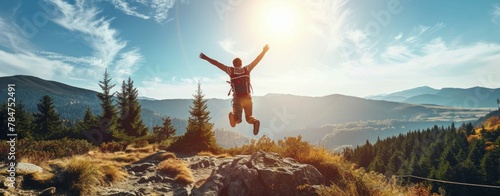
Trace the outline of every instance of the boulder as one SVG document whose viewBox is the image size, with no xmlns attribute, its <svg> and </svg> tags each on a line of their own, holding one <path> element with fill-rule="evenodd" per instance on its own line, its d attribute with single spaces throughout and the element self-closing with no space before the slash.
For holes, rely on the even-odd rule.
<svg viewBox="0 0 500 196">
<path fill-rule="evenodd" d="M 148 170 L 154 170 L 155 164 L 151 163 L 142 163 L 140 164 L 136 164 L 124 167 L 130 172 L 131 171 L 132 171 L 136 173 L 144 172 Z"/>
<path fill-rule="evenodd" d="M 16 175 L 27 175 L 36 173 L 41 172 L 43 172 L 43 170 L 40 166 L 33 164 L 20 162 L 15 165 L 16 172 L 15 170 Z M 7 171 L 8 167 L 6 166 L 5 166 L 0 169 L 2 172 L 3 173 Z"/>
<path fill-rule="evenodd" d="M 196 170 L 198 169 L 214 167 L 216 166 L 216 164 L 213 159 L 212 159 L 209 157 L 205 157 L 200 160 L 200 159 L 195 160 L 193 161 L 195 162 L 188 166 L 190 167 L 188 168 Z"/>
<path fill-rule="evenodd" d="M 268 153 L 263 151 L 259 151 L 248 157 L 238 157 L 232 161 L 222 163 L 211 175 L 201 187 L 192 190 L 192 195 L 285 195 L 302 195 L 305 193 L 297 189 L 298 186 L 305 185 L 319 185 L 324 179 L 322 175 L 314 166 L 307 164 L 301 164 L 290 158 L 283 158 L 276 154 Z"/>
</svg>

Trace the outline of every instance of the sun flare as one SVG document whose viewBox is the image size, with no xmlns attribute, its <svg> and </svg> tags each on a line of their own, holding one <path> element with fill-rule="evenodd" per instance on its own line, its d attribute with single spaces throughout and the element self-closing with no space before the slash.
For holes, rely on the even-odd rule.
<svg viewBox="0 0 500 196">
<path fill-rule="evenodd" d="M 303 16 L 300 7 L 296 1 L 270 1 L 260 13 L 261 18 L 262 30 L 263 35 L 269 39 L 281 39 L 290 38 L 294 36 L 298 31 L 301 23 L 300 21 Z"/>
<path fill-rule="evenodd" d="M 267 17 L 267 21 L 266 25 L 269 31 L 272 33 L 280 35 L 288 34 L 289 33 L 294 29 L 296 21 L 295 14 L 290 8 L 283 6 L 279 6 L 281 7 L 275 7 L 270 9 Z"/>
</svg>

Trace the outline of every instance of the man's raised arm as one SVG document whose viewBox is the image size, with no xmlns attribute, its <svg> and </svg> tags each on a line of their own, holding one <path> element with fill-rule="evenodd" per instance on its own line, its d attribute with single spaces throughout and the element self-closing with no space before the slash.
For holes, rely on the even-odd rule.
<svg viewBox="0 0 500 196">
<path fill-rule="evenodd" d="M 266 44 L 263 49 L 261 53 L 256 57 L 256 59 L 249 64 L 249 71 L 251 71 L 260 61 L 264 56 L 265 54 L 269 49 L 270 48 L 268 44 Z"/>
<path fill-rule="evenodd" d="M 225 72 L 227 72 L 227 66 L 226 66 L 223 64 L 215 60 L 210 58 L 203 53 L 200 53 L 200 58 L 205 60 L 214 65 L 220 69 Z"/>
</svg>

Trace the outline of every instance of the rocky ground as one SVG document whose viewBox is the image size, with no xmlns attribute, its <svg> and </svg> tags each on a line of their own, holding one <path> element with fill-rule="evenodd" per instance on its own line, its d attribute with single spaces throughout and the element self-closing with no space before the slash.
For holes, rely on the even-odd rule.
<svg viewBox="0 0 500 196">
<path fill-rule="evenodd" d="M 206 156 L 195 156 L 179 158 L 187 164 L 191 170 L 195 183 L 190 185 L 185 186 L 174 182 L 173 176 L 171 176 L 157 172 L 156 168 L 159 162 L 154 157 L 144 160 L 139 163 L 135 163 L 125 167 L 129 175 L 127 180 L 114 184 L 110 187 L 103 187 L 103 189 L 98 192 L 98 195 L 124 195 L 122 196 L 143 195 L 190 195 L 192 190 L 197 183 L 203 183 L 211 174 L 216 167 L 222 163 L 230 161 L 235 158 L 218 158 Z"/>
<path fill-rule="evenodd" d="M 195 184 L 183 185 L 175 182 L 174 177 L 157 171 L 157 166 L 160 161 L 153 155 L 138 162 L 123 167 L 129 174 L 126 180 L 115 183 L 110 186 L 102 187 L 98 189 L 97 195 L 133 196 L 148 195 L 265 195 L 315 195 L 314 191 L 319 185 L 323 178 L 316 168 L 310 165 L 302 164 L 296 162 L 292 159 L 279 157 L 277 154 L 271 154 L 260 151 L 252 155 L 243 155 L 227 158 L 217 158 L 213 156 L 195 156 L 183 157 L 181 156 L 177 158 L 185 162 L 191 170 Z M 60 193 L 53 187 L 49 187 L 44 190 L 16 190 L 16 194 L 27 195 L 65 195 L 64 193 Z M 4 185 L 5 178 L 2 179 L 0 195 L 9 195 L 9 192 Z M 306 184 L 310 187 L 299 191 L 297 187 Z M 38 172 L 37 165 L 33 168 L 24 169 L 32 172 Z M 155 154 L 165 153 L 160 151 Z"/>
</svg>

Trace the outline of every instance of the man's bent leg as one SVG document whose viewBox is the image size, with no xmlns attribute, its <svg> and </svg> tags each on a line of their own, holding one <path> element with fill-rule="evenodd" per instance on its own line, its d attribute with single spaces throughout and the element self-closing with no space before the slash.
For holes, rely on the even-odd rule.
<svg viewBox="0 0 500 196">
<path fill-rule="evenodd" d="M 253 108 L 252 98 L 249 96 L 247 97 L 245 97 L 242 101 L 242 106 L 245 112 L 245 118 L 247 122 L 247 123 L 252 124 L 254 125 L 253 130 L 254 135 L 256 135 L 259 133 L 260 121 L 255 118 L 252 114 Z"/>
<path fill-rule="evenodd" d="M 229 116 L 230 124 L 233 128 L 236 124 L 238 124 L 242 122 L 242 106 L 241 99 L 237 97 L 233 97 L 232 103 L 233 111 L 229 113 Z"/>
</svg>

